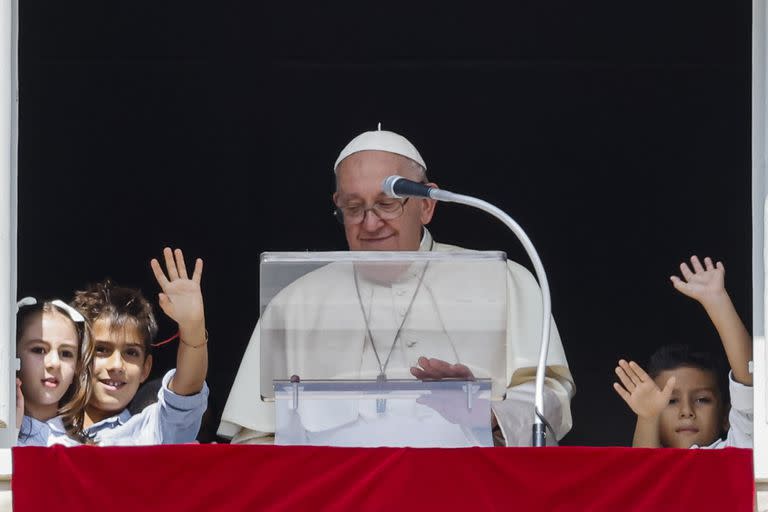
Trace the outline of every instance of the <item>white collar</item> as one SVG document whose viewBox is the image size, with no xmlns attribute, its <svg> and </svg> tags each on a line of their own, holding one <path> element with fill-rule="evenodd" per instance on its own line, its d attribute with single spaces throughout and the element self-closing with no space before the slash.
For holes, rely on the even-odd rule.
<svg viewBox="0 0 768 512">
<path fill-rule="evenodd" d="M 89 431 L 97 431 L 102 429 L 103 427 L 108 426 L 115 424 L 122 425 L 126 423 L 132 416 L 128 409 L 124 409 L 120 414 L 113 416 L 107 418 L 93 424 L 89 427 L 84 430 Z"/>
<path fill-rule="evenodd" d="M 433 250 L 434 242 L 431 234 L 426 227 L 423 227 L 423 234 L 420 242 L 419 251 L 429 251 Z"/>
</svg>

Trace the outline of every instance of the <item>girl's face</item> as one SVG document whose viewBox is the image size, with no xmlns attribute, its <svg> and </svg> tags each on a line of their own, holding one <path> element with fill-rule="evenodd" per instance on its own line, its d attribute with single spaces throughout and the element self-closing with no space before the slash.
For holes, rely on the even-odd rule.
<svg viewBox="0 0 768 512">
<path fill-rule="evenodd" d="M 25 404 L 25 413 L 39 420 L 46 420 L 56 415 L 59 402 L 72 383 L 75 375 L 78 355 L 78 335 L 71 320 L 58 313 L 44 312 L 28 319 L 18 343 L 21 366 L 20 374 Z"/>
</svg>

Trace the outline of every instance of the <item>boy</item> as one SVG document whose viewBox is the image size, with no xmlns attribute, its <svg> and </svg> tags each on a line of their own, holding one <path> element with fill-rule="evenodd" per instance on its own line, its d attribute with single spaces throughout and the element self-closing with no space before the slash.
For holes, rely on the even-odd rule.
<svg viewBox="0 0 768 512">
<path fill-rule="evenodd" d="M 197 259 L 191 280 L 187 274 L 182 251 L 165 248 L 164 254 L 168 277 L 156 259 L 151 260 L 151 267 L 162 291 L 159 295 L 160 308 L 179 325 L 179 342 L 176 368 L 164 376 L 157 401 L 133 417 L 127 408 L 143 382 L 148 378 L 152 366 L 151 345 L 157 333 L 157 325 L 151 306 L 138 290 L 118 287 L 108 280 L 76 293 L 73 304 L 88 320 L 92 329 L 91 345 L 86 352 L 86 370 L 91 388 L 87 402 L 81 405 L 79 418 L 76 414 L 64 418 L 67 430 L 51 427 L 57 443 L 73 444 L 72 437 L 101 445 L 140 445 L 194 442 L 207 406 L 208 389 L 205 380 L 207 369 L 207 335 L 201 291 L 202 260 Z"/>
<path fill-rule="evenodd" d="M 692 353 L 681 346 L 665 347 L 652 356 L 650 375 L 634 362 L 619 361 L 616 373 L 621 383 L 614 383 L 614 388 L 638 416 L 632 445 L 638 447 L 713 448 L 736 447 L 751 448 L 753 427 L 752 377 L 749 364 L 752 359 L 752 340 L 740 319 L 724 287 L 724 265 L 719 261 L 715 267 L 709 257 L 705 258 L 703 267 L 697 256 L 692 256 L 691 261 L 693 271 L 684 262 L 680 266 L 683 279 L 673 275 L 670 279 L 677 290 L 701 303 L 719 333 L 731 370 L 728 377 L 731 404 L 730 413 L 726 414 L 728 405 L 718 378 L 716 366 L 707 355 Z M 724 430 L 729 430 L 726 439 L 719 439 Z"/>
</svg>

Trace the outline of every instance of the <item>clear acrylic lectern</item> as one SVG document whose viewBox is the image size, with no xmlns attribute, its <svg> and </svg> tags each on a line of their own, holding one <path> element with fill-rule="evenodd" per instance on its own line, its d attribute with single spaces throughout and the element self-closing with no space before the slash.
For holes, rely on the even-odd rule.
<svg viewBox="0 0 768 512">
<path fill-rule="evenodd" d="M 503 399 L 506 387 L 507 272 L 504 252 L 387 252 L 263 253 L 261 260 L 261 359 L 260 376 L 261 400 L 275 401 L 275 443 L 338 446 L 402 446 L 439 447 L 492 446 L 490 401 Z M 414 376 L 411 369 L 420 367 L 431 372 Z M 418 362 L 421 357 L 430 359 L 429 368 Z"/>
</svg>

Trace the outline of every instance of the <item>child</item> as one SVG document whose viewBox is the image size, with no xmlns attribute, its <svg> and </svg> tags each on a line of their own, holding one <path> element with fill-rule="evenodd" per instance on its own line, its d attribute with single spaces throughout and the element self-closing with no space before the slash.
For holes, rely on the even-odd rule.
<svg viewBox="0 0 768 512">
<path fill-rule="evenodd" d="M 728 403 L 718 377 L 716 367 L 707 355 L 692 353 L 684 347 L 665 347 L 652 356 L 650 375 L 634 362 L 619 361 L 616 372 L 622 384 L 614 383 L 614 388 L 637 415 L 633 447 L 720 448 L 729 446 L 751 448 L 753 427 L 753 402 L 752 377 L 749 365 L 752 358 L 752 340 L 740 319 L 724 287 L 724 265 L 719 261 L 715 267 L 709 257 L 705 258 L 703 267 L 697 256 L 692 256 L 691 261 L 693 271 L 684 262 L 680 266 L 683 279 L 672 275 L 671 280 L 677 290 L 701 303 L 717 330 L 726 353 L 731 370 L 728 377 L 731 400 L 730 413 L 727 413 Z M 724 430 L 729 430 L 726 439 L 719 439 Z"/>
<path fill-rule="evenodd" d="M 38 303 L 33 297 L 27 297 L 18 302 L 19 312 L 17 320 L 16 349 L 21 363 L 17 387 L 17 425 L 19 429 L 18 446 L 47 446 L 50 429 L 48 422 L 58 421 L 58 414 L 71 412 L 71 400 L 86 393 L 86 388 L 81 381 L 83 373 L 83 360 L 80 354 L 83 343 L 87 343 L 87 329 L 82 315 L 59 299 Z"/>
<path fill-rule="evenodd" d="M 76 293 L 73 305 L 90 321 L 92 332 L 92 341 L 88 348 L 93 360 L 85 370 L 89 376 L 90 400 L 77 404 L 84 413 L 83 424 L 72 423 L 71 429 L 54 431 L 58 443 L 72 445 L 80 436 L 87 437 L 90 443 L 102 445 L 141 445 L 194 442 L 207 404 L 208 389 L 205 383 L 207 368 L 207 335 L 200 284 L 203 262 L 198 258 L 191 280 L 187 274 L 182 251 L 165 248 L 164 254 L 168 277 L 164 274 L 158 261 L 153 259 L 150 264 L 162 291 L 159 295 L 159 305 L 167 315 L 178 323 L 180 342 L 177 355 L 177 368 L 164 375 L 157 403 L 148 406 L 140 414 L 132 415 L 127 408 L 140 386 L 149 376 L 152 364 L 150 347 L 157 333 L 157 324 L 150 305 L 138 290 L 118 287 L 108 280 Z"/>
</svg>

